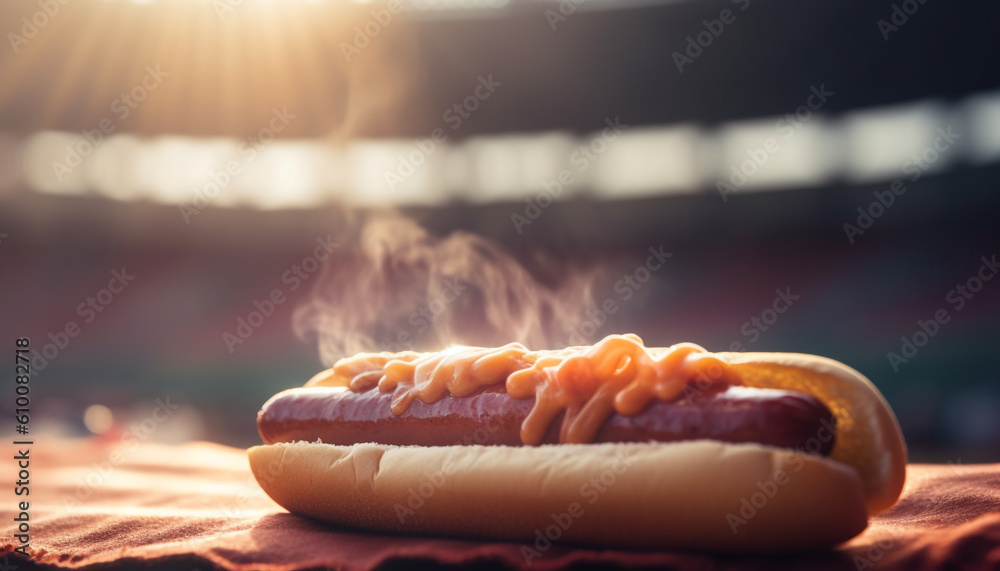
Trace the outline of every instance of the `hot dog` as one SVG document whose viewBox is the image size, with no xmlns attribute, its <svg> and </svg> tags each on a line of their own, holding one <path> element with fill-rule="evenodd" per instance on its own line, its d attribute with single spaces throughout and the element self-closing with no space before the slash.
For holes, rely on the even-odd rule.
<svg viewBox="0 0 1000 571">
<path fill-rule="evenodd" d="M 307 383 L 271 398 L 257 418 L 264 445 L 249 449 L 251 466 L 264 491 L 290 511 L 340 524 L 379 531 L 424 533 L 530 541 L 558 514 L 587 498 L 586 513 L 560 532 L 560 540 L 606 546 L 669 547 L 739 551 L 795 550 L 833 545 L 860 533 L 869 517 L 896 502 L 905 475 L 905 447 L 894 416 L 874 386 L 856 371 L 826 358 L 794 354 L 710 353 L 693 344 L 647 349 L 635 335 L 611 335 L 593 346 L 532 352 L 517 343 L 494 349 L 455 347 L 436 353 L 363 354 L 342 360 Z M 771 492 L 749 522 L 742 502 L 763 490 Z M 601 494 L 586 494 L 596 475 L 603 484 Z M 416 489 L 422 490 L 418 510 L 411 508 Z"/>
<path fill-rule="evenodd" d="M 342 387 L 313 387 L 283 391 L 265 403 L 258 416 L 258 430 L 265 444 L 319 440 L 328 444 L 348 446 L 363 442 L 402 446 L 487 445 L 522 446 L 520 428 L 533 407 L 533 399 L 511 399 L 501 387 L 490 387 L 462 398 L 447 398 L 428 404 L 417 401 L 402 415 L 394 415 L 390 409 L 392 394 L 375 391 L 354 392 Z M 828 455 L 835 442 L 835 416 L 817 399 L 801 392 L 721 385 L 693 389 L 688 396 L 672 402 L 655 401 L 636 416 L 611 415 L 594 438 L 594 442 L 672 442 L 701 439 L 735 443 L 750 442 L 801 450 L 826 427 L 831 437 L 822 439 L 814 453 Z M 558 444 L 560 418 L 545 433 L 540 444 Z"/>
</svg>

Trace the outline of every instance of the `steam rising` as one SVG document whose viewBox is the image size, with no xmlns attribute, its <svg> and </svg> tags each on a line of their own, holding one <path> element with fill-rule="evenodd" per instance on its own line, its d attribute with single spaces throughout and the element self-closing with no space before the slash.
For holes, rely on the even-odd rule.
<svg viewBox="0 0 1000 571">
<path fill-rule="evenodd" d="M 341 357 L 367 351 L 438 350 L 452 344 L 494 346 L 516 341 L 532 348 L 564 346 L 569 331 L 593 305 L 591 290 L 592 276 L 567 271 L 561 284 L 553 286 L 540 282 L 508 254 L 484 238 L 459 231 L 442 238 L 433 236 L 413 221 L 396 215 L 380 215 L 369 220 L 333 255 L 320 272 L 309 299 L 295 311 L 294 322 L 296 333 L 303 338 L 316 338 L 323 363 L 330 365 Z"/>
</svg>

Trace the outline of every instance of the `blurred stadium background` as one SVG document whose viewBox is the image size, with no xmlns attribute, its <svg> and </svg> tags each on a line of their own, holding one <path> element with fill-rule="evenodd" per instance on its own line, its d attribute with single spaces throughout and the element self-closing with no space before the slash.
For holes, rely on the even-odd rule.
<svg viewBox="0 0 1000 571">
<path fill-rule="evenodd" d="M 45 0 L 0 4 L 0 244 L 3 338 L 30 336 L 37 375 L 32 382 L 36 421 L 59 433 L 124 437 L 164 399 L 182 406 L 149 437 L 164 440 L 206 439 L 241 446 L 256 444 L 255 412 L 272 393 L 302 383 L 322 367 L 314 344 L 295 337 L 290 314 L 310 288 L 308 270 L 295 292 L 281 276 L 313 254 L 317 238 L 333 236 L 360 210 L 396 207 L 438 235 L 464 229 L 486 236 L 537 270 L 542 257 L 603 268 L 594 295 L 621 308 L 605 318 L 581 312 L 578 332 L 590 340 L 613 332 L 636 331 L 651 345 L 690 341 L 715 349 L 819 353 L 844 361 L 872 378 L 900 417 L 914 461 L 1000 461 L 999 280 L 983 282 L 1000 247 L 1000 36 L 995 31 L 1000 5 L 929 0 L 811 3 L 778 0 L 604 1 L 398 0 L 357 4 L 343 0 Z M 277 287 L 288 297 L 242 344 L 223 339 Z M 652 246 L 673 254 L 660 270 L 641 272 Z M 778 289 L 798 296 L 785 312 L 771 311 Z M 135 279 L 100 293 L 122 268 Z M 923 346 L 902 363 L 903 336 Z M 949 319 L 936 328 L 926 323 L 942 309 Z M 639 287 L 616 285 L 629 274 Z"/>
</svg>

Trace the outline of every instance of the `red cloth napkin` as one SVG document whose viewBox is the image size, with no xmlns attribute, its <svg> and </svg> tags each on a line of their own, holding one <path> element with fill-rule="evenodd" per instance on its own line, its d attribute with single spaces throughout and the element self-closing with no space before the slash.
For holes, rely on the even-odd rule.
<svg viewBox="0 0 1000 571">
<path fill-rule="evenodd" d="M 700 553 L 598 549 L 556 545 L 528 563 L 515 543 L 379 535 L 340 529 L 288 514 L 261 491 L 253 479 L 243 450 L 203 442 L 174 446 L 149 443 L 108 443 L 95 440 L 69 440 L 39 439 L 31 451 L 29 561 L 13 551 L 17 544 L 11 522 L 19 513 L 13 492 L 0 506 L 0 566 L 39 563 L 69 568 L 126 567 L 152 563 L 182 567 L 279 570 L 325 567 L 347 570 L 367 570 L 389 562 L 464 564 L 488 563 L 501 567 L 547 570 L 578 563 L 612 567 L 650 566 L 681 569 L 863 569 L 1000 568 L 1000 465 L 910 465 L 904 496 L 892 510 L 876 518 L 865 533 L 836 550 L 780 556 L 724 556 Z M 8 454 L 2 468 L 6 476 L 18 473 Z"/>
</svg>

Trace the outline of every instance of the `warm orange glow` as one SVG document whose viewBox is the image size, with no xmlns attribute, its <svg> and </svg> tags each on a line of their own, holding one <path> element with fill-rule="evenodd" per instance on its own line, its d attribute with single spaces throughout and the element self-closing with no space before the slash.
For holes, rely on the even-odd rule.
<svg viewBox="0 0 1000 571">
<path fill-rule="evenodd" d="M 352 41 L 356 26 L 365 24 L 374 5 L 362 6 L 352 2 L 262 2 L 254 0 L 183 0 L 140 2 L 83 0 L 60 4 L 57 12 L 37 18 L 38 26 L 31 23 L 37 4 L 7 3 L 0 4 L 0 19 L 15 38 L 6 37 L 0 59 L 0 123 L 23 135 L 40 129 L 81 130 L 99 129 L 102 118 L 114 133 L 251 136 L 267 123 L 274 107 L 286 107 L 308 116 L 311 129 L 292 123 L 283 136 L 312 132 L 318 123 L 332 132 L 343 125 L 347 100 L 347 82 L 353 67 L 341 54 L 340 43 Z M 158 74 L 155 82 L 147 78 L 151 69 Z M 380 39 L 395 31 L 390 25 Z M 382 49 L 372 44 L 371 55 Z"/>
<path fill-rule="evenodd" d="M 112 411 L 107 406 L 96 404 L 88 407 L 84 413 L 83 420 L 86 427 L 89 431 L 95 434 L 104 434 L 114 425 L 114 419 Z"/>
</svg>

